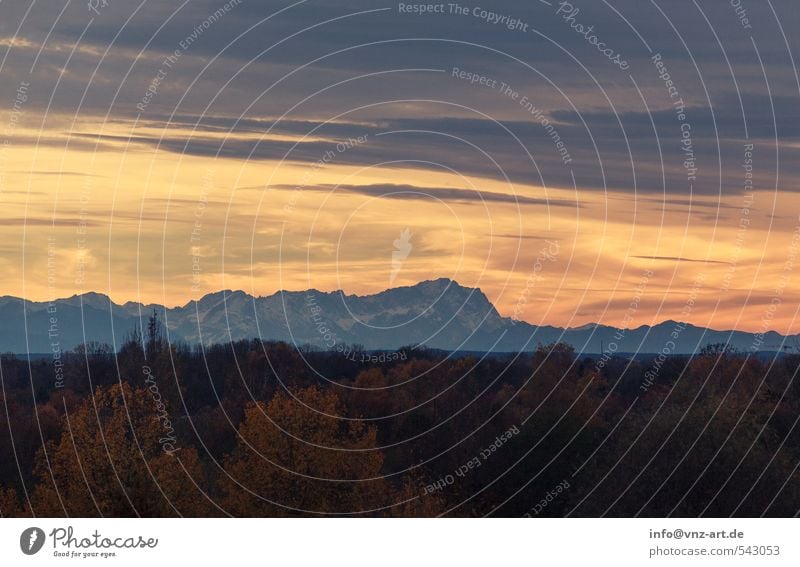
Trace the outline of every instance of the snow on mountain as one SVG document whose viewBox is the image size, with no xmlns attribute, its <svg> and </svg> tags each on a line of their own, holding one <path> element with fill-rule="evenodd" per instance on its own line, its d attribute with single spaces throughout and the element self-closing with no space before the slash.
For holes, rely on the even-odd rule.
<svg viewBox="0 0 800 567">
<path fill-rule="evenodd" d="M 784 337 L 772 331 L 761 337 L 745 332 L 712 330 L 668 320 L 658 325 L 619 330 L 613 327 L 595 324 L 565 329 L 549 326 L 536 326 L 502 317 L 481 289 L 465 287 L 449 279 L 443 278 L 363 296 L 346 294 L 342 291 L 281 291 L 268 296 L 254 297 L 242 291 L 227 290 L 213 293 L 179 307 L 169 308 L 132 302 L 117 306 L 104 294 L 90 293 L 50 302 L 28 302 L 8 296 L 0 298 L 0 315 L 5 323 L 0 329 L 0 352 L 50 352 L 55 345 L 64 350 L 71 349 L 84 342 L 95 341 L 119 346 L 134 328 L 146 328 L 147 319 L 155 308 L 168 328 L 170 341 L 208 344 L 258 338 L 331 349 L 357 344 L 372 350 L 389 350 L 413 344 L 448 350 L 490 351 L 505 352 L 534 349 L 540 344 L 562 341 L 573 345 L 578 352 L 597 353 L 612 344 L 617 352 L 658 353 L 669 346 L 672 354 L 694 353 L 709 343 L 727 343 L 741 350 L 779 350 L 782 344 L 794 347 L 796 337 Z M 673 348 L 670 339 L 677 329 L 679 336 Z"/>
</svg>

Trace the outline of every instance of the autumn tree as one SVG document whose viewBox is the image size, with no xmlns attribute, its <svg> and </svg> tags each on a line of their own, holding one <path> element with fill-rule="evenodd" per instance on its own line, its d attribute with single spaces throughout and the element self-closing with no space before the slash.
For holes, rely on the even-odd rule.
<svg viewBox="0 0 800 567">
<path fill-rule="evenodd" d="M 193 448 L 181 446 L 171 433 L 169 419 L 158 406 L 154 392 L 123 383 L 106 388 L 100 387 L 74 410 L 65 414 L 61 439 L 57 442 L 51 442 L 37 455 L 35 471 L 40 480 L 33 497 L 33 508 L 37 515 L 56 516 L 105 516 L 118 517 L 145 516 L 208 515 L 214 512 L 202 488 L 205 484 L 197 453 Z"/>
<path fill-rule="evenodd" d="M 14 489 L 9 487 L 7 488 L 0 485 L 0 517 L 21 517 L 30 515 L 28 511 L 24 508 L 19 500 L 17 493 Z"/>
<path fill-rule="evenodd" d="M 287 394 L 278 394 L 268 403 L 259 402 L 247 404 L 243 421 L 239 428 L 239 437 L 236 448 L 226 461 L 225 469 L 229 477 L 226 484 L 224 504 L 227 511 L 239 516 L 287 515 L 309 513 L 359 513 L 379 508 L 386 501 L 385 482 L 381 477 L 383 454 L 375 449 L 377 431 L 360 421 L 340 419 L 344 406 L 333 392 L 310 387 Z"/>
</svg>

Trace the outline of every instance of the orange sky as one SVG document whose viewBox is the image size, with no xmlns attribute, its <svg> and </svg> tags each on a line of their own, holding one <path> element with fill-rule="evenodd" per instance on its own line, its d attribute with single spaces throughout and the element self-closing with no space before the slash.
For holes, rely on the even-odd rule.
<svg viewBox="0 0 800 567">
<path fill-rule="evenodd" d="M 161 130 L 128 122 L 67 124 L 44 131 L 20 128 L 6 152 L 0 232 L 5 294 L 43 300 L 89 291 L 106 293 L 119 303 L 131 300 L 176 305 L 220 289 L 241 289 L 257 295 L 312 287 L 367 295 L 390 287 L 393 244 L 403 230 L 410 229 L 412 248 L 393 281 L 394 287 L 443 276 L 483 290 L 505 316 L 515 315 L 534 324 L 577 326 L 594 321 L 620 327 L 644 272 L 653 271 L 631 326 L 678 318 L 683 310 L 691 323 L 721 329 L 797 331 L 798 280 L 795 271 L 799 196 L 784 192 L 756 191 L 751 202 L 743 194 L 728 199 L 722 208 L 709 196 L 689 201 L 680 196 L 578 190 L 514 184 L 442 170 L 392 165 L 364 168 L 332 162 L 316 170 L 307 164 L 180 155 L 126 140 L 128 135 L 161 135 Z M 437 188 L 422 199 L 390 199 L 360 194 L 351 187 L 390 184 Z M 436 198 L 440 188 L 469 188 L 489 197 L 485 202 Z M 97 150 L 70 132 L 110 135 Z M 490 197 L 510 194 L 543 201 L 519 205 Z M 347 185 L 348 192 L 326 188 Z M 691 296 L 698 298 L 684 311 Z M 173 129 L 172 135 L 192 133 Z"/>
</svg>

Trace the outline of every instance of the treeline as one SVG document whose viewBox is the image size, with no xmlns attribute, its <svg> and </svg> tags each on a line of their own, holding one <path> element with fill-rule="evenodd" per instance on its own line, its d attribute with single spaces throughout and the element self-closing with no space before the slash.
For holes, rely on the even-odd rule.
<svg viewBox="0 0 800 567">
<path fill-rule="evenodd" d="M 800 508 L 800 439 L 796 425 L 800 417 L 797 355 L 761 360 L 714 346 L 696 356 L 646 360 L 578 358 L 568 345 L 541 345 L 536 352 L 504 357 L 454 357 L 413 347 L 382 355 L 354 356 L 357 346 L 343 352 L 323 352 L 280 343 L 244 341 L 204 348 L 166 344 L 155 323 L 144 338 L 133 333 L 117 353 L 105 345 L 88 345 L 54 359 L 31 360 L 7 354 L 1 357 L 0 510 L 4 516 L 265 516 L 322 515 L 417 516 L 667 516 L 794 516 Z"/>
</svg>

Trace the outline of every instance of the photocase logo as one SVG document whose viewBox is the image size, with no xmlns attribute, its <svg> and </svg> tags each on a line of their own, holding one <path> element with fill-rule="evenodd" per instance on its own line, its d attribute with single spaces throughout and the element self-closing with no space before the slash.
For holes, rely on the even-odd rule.
<svg viewBox="0 0 800 567">
<path fill-rule="evenodd" d="M 87 5 L 88 9 L 98 15 L 100 14 L 100 9 L 104 8 L 108 6 L 108 0 L 88 0 Z"/>
<path fill-rule="evenodd" d="M 41 529 L 37 527 L 32 527 L 23 531 L 20 537 L 20 547 L 23 553 L 27 555 L 33 555 L 41 550 L 45 542 L 45 532 Z"/>
<path fill-rule="evenodd" d="M 394 249 L 392 252 L 391 265 L 391 271 L 389 281 L 390 285 L 393 285 L 402 267 L 404 262 L 408 257 L 413 247 L 410 241 L 412 234 L 408 228 L 405 228 L 400 234 L 398 239 L 393 241 Z"/>
</svg>

